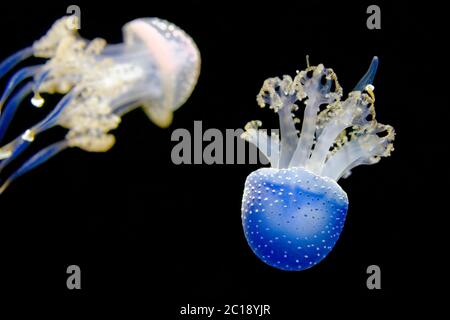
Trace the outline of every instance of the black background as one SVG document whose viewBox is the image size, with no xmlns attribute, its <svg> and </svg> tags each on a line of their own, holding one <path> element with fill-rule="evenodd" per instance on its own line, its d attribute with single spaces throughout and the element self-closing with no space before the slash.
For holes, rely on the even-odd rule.
<svg viewBox="0 0 450 320">
<path fill-rule="evenodd" d="M 357 306 L 366 307 L 360 317 L 377 312 L 387 314 L 388 307 L 398 307 L 401 312 L 418 308 L 417 303 L 400 307 L 400 301 L 428 295 L 422 288 L 424 260 L 431 259 L 426 243 L 415 240 L 427 237 L 413 225 L 423 224 L 415 218 L 424 208 L 418 183 L 425 175 L 423 160 L 428 141 L 422 133 L 426 115 L 421 110 L 423 88 L 417 78 L 420 72 L 430 73 L 435 62 L 422 56 L 432 39 L 428 23 L 433 18 L 424 8 L 402 3 L 390 4 L 380 3 L 382 30 L 368 30 L 366 24 L 368 3 L 342 4 L 338 2 L 309 1 L 275 2 L 244 5 L 240 2 L 221 4 L 187 0 L 180 3 L 147 1 L 114 3 L 81 1 L 81 35 L 89 39 L 101 37 L 112 43 L 121 42 L 121 25 L 138 17 L 156 16 L 174 22 L 194 38 L 202 54 L 202 71 L 196 90 L 186 104 L 176 112 L 172 127 L 162 130 L 150 122 L 140 109 L 128 114 L 115 132 L 117 144 L 106 154 L 87 153 L 77 149 L 65 151 L 37 169 L 16 181 L 0 198 L 0 227 L 2 254 L 2 289 L 11 300 L 42 299 L 49 308 L 63 306 L 72 311 L 88 306 L 103 306 L 103 310 L 113 310 L 132 301 L 132 310 L 141 310 L 148 316 L 160 314 L 166 319 L 176 319 L 179 307 L 188 303 L 206 306 L 243 303 L 272 304 L 272 319 L 300 319 L 305 313 L 343 315 Z M 307 53 L 313 65 L 321 63 L 334 69 L 346 94 L 364 74 L 374 54 L 381 59 L 375 82 L 377 120 L 393 125 L 397 132 L 394 155 L 376 165 L 357 168 L 348 179 L 339 182 L 349 196 L 350 206 L 345 227 L 335 248 L 323 262 L 311 269 L 300 272 L 283 272 L 264 265 L 250 250 L 243 235 L 240 217 L 241 197 L 246 176 L 260 166 L 250 165 L 175 165 L 171 163 L 171 132 L 178 127 L 193 130 L 193 120 L 203 120 L 203 128 L 242 128 L 248 120 L 261 119 L 266 127 L 277 125 L 273 111 L 258 109 L 255 98 L 265 78 L 294 73 L 304 68 Z M 42 36 L 54 21 L 64 14 L 70 2 L 44 2 L 2 4 L 0 27 L 2 36 L 1 57 L 5 57 Z M 42 115 L 25 103 L 10 133 L 11 138 Z M 82 291 L 69 291 L 66 287 L 66 267 L 72 264 L 80 265 L 82 272 Z M 366 288 L 366 267 L 372 264 L 380 265 L 382 272 L 382 290 L 372 292 Z M 64 133 L 59 129 L 38 138 L 34 151 Z M 60 98 L 49 99 L 47 107 Z"/>
</svg>

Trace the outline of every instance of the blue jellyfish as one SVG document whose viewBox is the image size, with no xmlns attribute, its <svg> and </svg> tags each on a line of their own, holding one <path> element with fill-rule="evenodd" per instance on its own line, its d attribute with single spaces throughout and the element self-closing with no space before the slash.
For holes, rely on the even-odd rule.
<svg viewBox="0 0 450 320">
<path fill-rule="evenodd" d="M 0 78 L 28 57 L 33 57 L 45 59 L 42 64 L 24 67 L 11 76 L 0 99 L 0 143 L 18 107 L 25 98 L 32 95 L 31 104 L 39 108 L 43 106 L 45 94 L 63 94 L 62 100 L 47 113 L 43 120 L 23 131 L 21 135 L 6 144 L 0 144 L 0 172 L 29 146 L 39 133 L 56 126 L 68 129 L 64 139 L 41 150 L 27 160 L 0 185 L 0 195 L 13 180 L 47 160 L 62 150 L 69 147 L 77 147 L 90 152 L 104 152 L 110 149 L 116 141 L 110 131 L 118 127 L 124 114 L 141 106 L 150 119 L 160 127 L 166 127 L 171 124 L 173 112 L 187 100 L 196 85 L 200 70 L 200 55 L 197 47 L 189 35 L 170 22 L 156 18 L 142 18 L 131 21 L 123 27 L 124 43 L 108 45 L 105 40 L 98 38 L 90 41 L 80 37 L 76 30 L 75 17 L 67 16 L 56 21 L 46 35 L 34 42 L 32 46 L 19 51 L 0 63 Z"/>
<path fill-rule="evenodd" d="M 338 179 L 348 177 L 355 166 L 377 163 L 381 157 L 388 157 L 392 151 L 395 132 L 391 126 L 378 123 L 375 119 L 373 81 L 378 64 L 378 58 L 374 57 L 368 71 L 345 100 L 341 101 L 342 89 L 333 70 L 320 65 L 310 66 L 305 70 L 297 73 L 294 79 L 286 75 L 281 78 L 270 78 L 265 81 L 256 99 L 260 107 L 268 106 L 278 114 L 280 127 L 279 135 L 262 130 L 260 121 L 251 121 L 246 126 L 242 138 L 257 146 L 270 162 L 271 167 L 258 169 L 250 174 L 246 179 L 242 202 L 242 220 L 245 236 L 253 252 L 264 262 L 278 269 L 296 271 L 308 269 L 323 260 L 336 244 L 344 225 L 348 206 L 348 195 L 337 183 Z M 300 121 L 295 114 L 299 107 L 296 103 L 302 103 L 305 107 L 301 131 L 297 132 L 296 125 Z"/>
</svg>

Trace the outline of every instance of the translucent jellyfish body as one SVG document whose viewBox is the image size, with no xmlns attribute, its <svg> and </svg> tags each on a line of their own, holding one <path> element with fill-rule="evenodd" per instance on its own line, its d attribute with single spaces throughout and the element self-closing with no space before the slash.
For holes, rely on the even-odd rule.
<svg viewBox="0 0 450 320">
<path fill-rule="evenodd" d="M 33 57 L 46 59 L 43 64 L 25 67 L 12 75 L 0 99 L 0 141 L 1 141 L 18 107 L 25 98 L 32 95 L 31 103 L 36 107 L 40 107 L 45 103 L 41 95 L 58 93 L 64 95 L 58 104 L 47 113 L 43 120 L 23 131 L 21 135 L 0 147 L 0 171 L 20 154 L 29 146 L 38 134 L 55 126 L 61 126 L 69 130 L 64 139 L 45 148 L 26 160 L 22 166 L 0 185 L 0 194 L 16 178 L 40 164 L 67 147 L 78 147 L 84 150 L 94 152 L 104 152 L 110 149 L 116 141 L 110 132 L 120 124 L 122 115 L 138 107 L 142 107 L 151 120 L 160 127 L 166 127 L 171 124 L 173 111 L 184 103 L 195 87 L 200 72 L 200 54 L 194 42 L 186 33 L 170 22 L 156 18 L 137 19 L 126 24 L 123 28 L 124 43 L 108 45 L 105 40 L 98 38 L 91 41 L 81 38 L 75 29 L 74 17 L 64 17 L 56 22 L 44 37 L 35 42 L 32 46 L 19 51 L 3 61 L 0 65 L 0 78 L 7 73 L 19 63 L 29 57 Z"/>
<path fill-rule="evenodd" d="M 375 119 L 373 81 L 379 60 L 375 56 L 368 71 L 345 100 L 341 100 L 342 90 L 332 69 L 327 69 L 322 65 L 309 67 L 305 70 L 297 73 L 294 79 L 288 76 L 267 79 L 257 97 L 258 104 L 262 107 L 269 106 L 279 115 L 280 133 L 268 135 L 266 130 L 260 130 L 261 121 L 249 122 L 242 137 L 257 146 L 270 161 L 271 168 L 262 168 L 251 173 L 246 180 L 242 203 L 242 219 L 245 236 L 254 253 L 264 262 L 279 269 L 296 271 L 310 268 L 325 258 L 335 245 L 343 229 L 348 207 L 347 193 L 336 183 L 342 177 L 348 177 L 352 169 L 358 165 L 377 163 L 381 157 L 389 156 L 393 149 L 394 131 L 391 126 L 379 124 Z M 297 131 L 296 125 L 301 121 L 295 116 L 299 107 L 296 102 L 305 106 L 301 132 Z"/>
</svg>

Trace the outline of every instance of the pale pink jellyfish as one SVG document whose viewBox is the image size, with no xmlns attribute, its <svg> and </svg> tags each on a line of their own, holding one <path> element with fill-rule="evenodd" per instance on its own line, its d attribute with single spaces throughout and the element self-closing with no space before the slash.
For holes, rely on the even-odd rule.
<svg viewBox="0 0 450 320">
<path fill-rule="evenodd" d="M 85 40 L 74 29 L 73 17 L 64 17 L 55 22 L 46 35 L 37 41 L 30 47 L 19 51 L 3 61 L 0 65 L 0 78 L 20 62 L 31 56 L 47 59 L 43 64 L 25 67 L 12 75 L 0 100 L 0 141 L 22 100 L 33 93 L 32 104 L 36 107 L 40 107 L 45 103 L 40 94 L 64 94 L 63 98 L 48 114 L 43 120 L 27 129 L 15 139 L 0 147 L 0 171 L 20 154 L 35 138 L 39 133 L 55 126 L 61 126 L 69 130 L 64 139 L 49 146 L 38 152 L 28 160 L 4 182 L 0 184 L 0 194 L 16 178 L 40 164 L 67 147 L 78 147 L 84 150 L 94 152 L 104 152 L 110 149 L 115 142 L 115 137 L 109 132 L 119 125 L 122 115 L 138 107 L 142 106 L 149 118 L 160 127 L 167 127 L 172 121 L 173 112 L 185 102 L 195 87 L 200 71 L 200 56 L 197 46 L 189 35 L 170 22 L 156 18 L 144 18 L 131 21 L 123 27 L 124 42 L 119 44 L 107 44 L 104 39 Z"/>
</svg>

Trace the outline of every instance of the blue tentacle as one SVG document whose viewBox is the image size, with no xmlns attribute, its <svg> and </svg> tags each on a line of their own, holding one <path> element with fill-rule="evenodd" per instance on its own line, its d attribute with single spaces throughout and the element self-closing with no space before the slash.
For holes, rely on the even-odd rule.
<svg viewBox="0 0 450 320">
<path fill-rule="evenodd" d="M 45 148 L 38 152 L 24 163 L 24 164 L 11 175 L 0 188 L 0 194 L 16 179 L 26 173 L 30 171 L 38 166 L 42 164 L 61 151 L 68 147 L 67 141 L 63 140 L 53 144 Z"/>
<path fill-rule="evenodd" d="M 3 94 L 0 99 L 0 112 L 5 102 L 17 86 L 24 80 L 35 75 L 39 69 L 41 67 L 39 66 L 29 66 L 31 67 L 26 67 L 16 72 L 10 79 L 7 84 Z"/>
<path fill-rule="evenodd" d="M 0 118 L 0 142 L 1 142 L 5 134 L 14 115 L 20 104 L 25 98 L 27 96 L 32 92 L 33 83 L 29 82 L 21 88 L 7 103 Z"/>
<path fill-rule="evenodd" d="M 379 60 L 377 56 L 374 56 L 369 67 L 369 68 L 365 74 L 358 83 L 353 90 L 354 91 L 363 91 L 368 84 L 372 84 L 377 71 Z"/>
<path fill-rule="evenodd" d="M 22 61 L 32 56 L 33 54 L 33 49 L 32 47 L 28 47 L 18 51 L 2 61 L 0 64 L 0 78 L 1 78 L 13 68 Z"/>
</svg>

